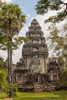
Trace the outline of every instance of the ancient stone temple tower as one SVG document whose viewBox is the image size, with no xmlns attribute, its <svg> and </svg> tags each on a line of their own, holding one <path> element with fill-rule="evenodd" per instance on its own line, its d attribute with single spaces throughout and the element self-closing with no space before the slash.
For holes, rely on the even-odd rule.
<svg viewBox="0 0 67 100">
<path fill-rule="evenodd" d="M 53 63 L 53 60 L 48 62 L 48 53 L 47 46 L 45 42 L 45 40 L 44 33 L 43 33 L 39 24 L 35 18 L 34 21 L 33 19 L 29 28 L 29 30 L 26 34 L 26 37 L 29 38 L 29 41 L 24 44 L 22 51 L 22 58 L 18 61 L 20 62 L 17 62 L 15 70 L 14 68 L 13 76 L 14 82 L 18 84 L 18 90 L 21 91 L 27 91 L 40 92 L 51 91 L 55 90 L 56 83 L 58 82 L 59 78 L 59 71 L 60 73 L 58 65 L 55 60 Z"/>
<path fill-rule="evenodd" d="M 47 72 L 48 57 L 48 53 L 47 46 L 45 42 L 45 40 L 44 33 L 43 33 L 39 24 L 36 19 L 33 19 L 31 23 L 31 27 L 30 25 L 29 30 L 26 34 L 26 37 L 30 39 L 29 40 L 28 42 L 24 44 L 22 52 L 22 55 L 27 68 L 28 70 L 29 68 L 30 72 L 35 73 L 42 73 L 42 74 Z"/>
</svg>

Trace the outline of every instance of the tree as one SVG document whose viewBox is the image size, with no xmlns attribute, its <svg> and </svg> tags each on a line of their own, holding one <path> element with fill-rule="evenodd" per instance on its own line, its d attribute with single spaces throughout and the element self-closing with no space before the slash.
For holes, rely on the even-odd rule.
<svg viewBox="0 0 67 100">
<path fill-rule="evenodd" d="M 0 70 L 4 68 L 5 62 L 1 56 L 0 59 Z"/>
<path fill-rule="evenodd" d="M 0 70 L 0 88 L 4 90 L 6 89 L 5 86 L 7 86 L 6 75 L 6 71 L 4 70 Z"/>
<path fill-rule="evenodd" d="M 48 37 L 48 41 L 50 41 L 50 46 L 49 44 L 50 50 L 53 49 L 54 56 L 53 54 L 53 56 L 57 58 L 59 62 L 60 63 L 58 63 L 60 68 L 63 69 L 63 70 L 60 76 L 59 83 L 57 87 L 57 89 L 66 89 L 67 87 L 67 22 L 65 25 L 65 22 L 62 28 L 57 27 L 56 24 L 51 24 L 53 25 L 49 27 L 50 33 L 50 37 Z"/>
<path fill-rule="evenodd" d="M 1 56 L 0 59 L 0 89 L 6 90 L 7 83 L 8 83 L 6 79 L 7 73 L 6 75 L 6 71 L 5 68 L 4 70 L 5 62 Z"/>
<path fill-rule="evenodd" d="M 65 89 L 63 90 L 67 89 L 67 70 L 64 70 L 61 74 L 59 82 L 59 86 L 58 84 L 57 89 Z"/>
<path fill-rule="evenodd" d="M 50 48 L 49 50 L 53 49 L 54 54 L 52 55 L 55 56 L 56 56 L 60 62 L 61 63 L 59 63 L 61 67 L 62 65 L 64 69 L 67 68 L 67 24 L 64 24 L 63 28 L 61 30 L 60 28 L 55 25 L 57 24 L 52 24 L 50 27 L 49 25 L 50 35 L 48 38 L 48 41 L 50 41 L 49 49 Z"/>
<path fill-rule="evenodd" d="M 53 22 L 55 23 L 64 20 L 66 17 L 67 16 L 67 2 L 65 2 L 61 0 L 40 0 L 40 1 L 38 1 L 37 5 L 36 5 L 36 8 L 35 8 L 38 14 L 42 14 L 43 15 L 43 14 L 48 12 L 48 10 L 52 9 L 51 10 L 56 10 L 57 11 L 57 10 L 60 10 L 57 14 L 56 16 L 49 17 L 49 19 L 46 20 L 47 23 L 49 21 L 49 22 Z M 64 9 L 62 9 L 64 7 Z M 65 6 L 65 7 L 64 6 Z M 62 9 L 62 10 L 61 9 Z"/>
<path fill-rule="evenodd" d="M 3 35 L 5 35 L 8 41 L 8 75 L 9 83 L 12 84 L 13 83 L 12 80 L 12 73 L 13 75 L 12 70 L 12 39 L 16 33 L 17 35 L 23 26 L 23 23 L 25 23 L 25 17 L 21 11 L 21 10 L 18 5 L 9 4 L 3 3 L 2 4 L 0 7 L 0 30 Z"/>
</svg>

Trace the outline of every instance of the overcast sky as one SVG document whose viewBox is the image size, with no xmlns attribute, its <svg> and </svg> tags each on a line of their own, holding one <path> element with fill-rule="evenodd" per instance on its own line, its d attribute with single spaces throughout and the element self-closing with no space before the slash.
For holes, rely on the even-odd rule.
<svg viewBox="0 0 67 100">
<path fill-rule="evenodd" d="M 39 23 L 42 28 L 42 30 L 44 33 L 45 38 L 47 38 L 47 37 L 49 34 L 48 30 L 47 32 L 48 27 L 50 24 L 51 23 L 45 24 L 44 21 L 45 19 L 49 18 L 50 14 L 51 16 L 56 14 L 56 12 L 54 11 L 50 11 L 46 14 L 42 16 L 41 15 L 37 15 L 36 11 L 35 10 L 35 5 L 38 3 L 36 2 L 40 0 L 3 0 L 1 1 L 6 1 L 8 3 L 18 4 L 21 9 L 23 13 L 23 14 L 27 16 L 26 19 L 26 23 L 22 29 L 21 30 L 19 34 L 21 36 L 26 36 L 26 33 L 31 22 L 33 18 L 36 18 L 37 19 Z M 18 60 L 19 62 L 19 60 L 22 56 L 22 49 L 23 45 L 22 43 L 19 47 L 19 49 L 13 52 L 13 63 L 16 63 Z M 0 51 L 0 55 L 5 59 L 7 58 L 7 51 L 3 52 L 4 51 Z M 67 3 L 67 0 L 65 0 L 66 1 Z"/>
</svg>

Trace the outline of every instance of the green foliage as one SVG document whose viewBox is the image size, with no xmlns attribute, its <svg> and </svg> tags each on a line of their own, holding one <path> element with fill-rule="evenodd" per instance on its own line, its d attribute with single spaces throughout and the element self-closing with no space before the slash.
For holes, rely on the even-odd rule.
<svg viewBox="0 0 67 100">
<path fill-rule="evenodd" d="M 5 70 L 0 70 L 0 85 L 1 89 L 6 90 L 6 89 L 8 82 L 6 80 L 6 75 L 7 75 Z"/>
<path fill-rule="evenodd" d="M 56 10 L 63 9 L 61 8 L 65 6 L 65 9 L 64 9 L 59 12 L 58 13 L 56 16 L 48 17 L 50 18 L 45 21 L 48 22 L 56 22 L 54 23 L 61 21 L 65 19 L 67 15 L 67 3 L 64 3 L 64 0 L 62 3 L 62 0 L 42 0 L 38 1 L 38 2 L 35 9 L 36 10 L 38 14 L 42 14 L 43 16 L 43 14 L 49 12 L 47 11 L 51 9 L 52 10 Z M 63 6 L 62 7 L 62 5 L 63 5 Z"/>
<path fill-rule="evenodd" d="M 25 17 L 22 12 L 18 5 L 9 4 L 3 3 L 0 1 L 1 4 L 0 9 L 0 49 L 5 50 L 9 49 L 8 48 L 8 38 L 12 39 L 14 35 L 19 33 L 19 32 L 23 26 L 23 23 L 25 23 Z M 18 47 L 18 45 L 20 45 L 23 41 L 28 40 L 26 38 L 22 37 L 17 37 L 19 38 L 14 38 L 14 41 L 11 41 L 10 44 L 12 46 L 10 46 L 12 50 L 15 49 L 19 48 Z"/>
<path fill-rule="evenodd" d="M 7 74 L 4 68 L 5 68 L 5 61 L 3 60 L 4 59 L 0 57 L 0 88 L 4 90 L 6 90 L 6 88 L 8 85 L 8 83 L 6 79 Z"/>
<path fill-rule="evenodd" d="M 6 79 L 6 75 L 7 77 L 6 71 L 2 70 L 0 70 L 0 88 L 5 91 L 8 97 L 13 97 L 11 96 L 15 97 L 16 95 L 17 90 L 18 92 L 17 84 L 9 84 L 7 80 Z M 12 89 L 12 93 L 11 91 Z"/>
<path fill-rule="evenodd" d="M 38 2 L 35 9 L 36 9 L 37 13 L 39 14 L 43 14 L 47 12 L 48 12 L 49 9 L 53 10 L 57 10 L 61 7 L 58 6 L 61 4 L 61 0 L 42 0 L 38 1 Z"/>
<path fill-rule="evenodd" d="M 5 64 L 5 62 L 1 56 L 0 59 L 0 70 L 2 70 L 4 68 Z"/>
<path fill-rule="evenodd" d="M 11 42 L 12 48 L 12 50 L 15 50 L 19 48 L 19 45 L 23 43 L 23 42 L 27 42 L 28 40 L 28 38 L 24 37 L 16 37 L 15 36 L 14 41 Z"/>
<path fill-rule="evenodd" d="M 67 26 L 65 23 L 62 29 L 61 27 L 61 31 L 57 26 L 56 28 L 56 24 L 52 24 L 49 28 L 50 32 L 50 37 L 48 37 L 48 41 L 50 41 L 50 43 L 49 50 L 53 49 L 53 51 L 54 55 L 52 55 L 58 58 L 60 63 L 58 63 L 62 66 L 67 68 L 67 36 L 66 29 L 67 31 Z M 61 36 L 60 34 L 61 32 Z"/>
<path fill-rule="evenodd" d="M 35 11 L 36 9 L 38 14 L 43 14 L 47 12 L 48 10 L 48 8 L 50 4 L 51 3 L 47 0 L 42 0 L 38 1 L 38 4 L 36 6 Z"/>
<path fill-rule="evenodd" d="M 9 84 L 8 82 L 8 84 L 5 91 L 8 97 L 15 97 L 16 95 L 17 90 L 18 92 L 17 84 Z"/>
<path fill-rule="evenodd" d="M 0 69 L 0 88 L 5 91 L 8 97 L 16 96 L 16 92 L 18 91 L 17 84 L 9 84 L 7 80 L 6 81 L 7 75 L 6 71 L 2 69 L 1 71 Z M 12 89 L 12 93 L 11 91 Z"/>
<path fill-rule="evenodd" d="M 10 42 L 11 46 L 11 50 L 15 50 L 19 48 L 19 45 L 23 43 L 24 40 L 24 42 L 28 41 L 28 38 L 24 37 L 22 37 L 18 36 L 20 37 L 16 37 L 13 39 L 14 40 Z M 8 39 L 2 34 L 0 34 L 0 49 L 3 50 L 7 50 L 8 48 Z"/>
<path fill-rule="evenodd" d="M 66 18 L 67 14 L 66 10 L 64 10 L 59 13 L 56 14 L 58 15 L 50 17 L 46 20 L 45 21 L 46 24 L 48 22 L 57 23 L 64 20 Z"/>
<path fill-rule="evenodd" d="M 60 79 L 59 84 L 57 88 L 65 88 L 63 89 L 67 88 L 67 69 L 65 70 L 64 70 L 60 76 Z"/>
<path fill-rule="evenodd" d="M 12 38 L 15 34 L 18 34 L 20 30 L 23 26 L 23 23 L 25 23 L 25 16 L 23 15 L 21 10 L 18 5 L 8 4 L 4 3 L 0 1 L 1 6 L 0 7 L 0 49 L 5 50 L 7 50 L 8 46 L 8 38 Z M 16 49 L 17 47 L 18 49 L 18 46 L 21 42 L 22 44 L 23 39 L 25 42 L 26 38 L 20 37 L 16 38 L 18 39 L 15 38 L 14 40 L 16 41 L 12 42 L 11 41 L 12 48 Z"/>
<path fill-rule="evenodd" d="M 0 34 L 0 49 L 2 50 L 6 50 L 7 48 L 7 38 L 5 37 L 6 36 L 1 33 Z"/>
<path fill-rule="evenodd" d="M 23 24 L 25 21 L 25 17 L 22 13 L 21 10 L 18 5 L 8 4 L 5 3 L 1 8 L 0 6 L 1 11 L 0 9 L 0 28 L 2 31 L 6 36 L 11 38 L 12 37 L 16 34 L 18 34 L 20 30 L 23 26 Z"/>
</svg>

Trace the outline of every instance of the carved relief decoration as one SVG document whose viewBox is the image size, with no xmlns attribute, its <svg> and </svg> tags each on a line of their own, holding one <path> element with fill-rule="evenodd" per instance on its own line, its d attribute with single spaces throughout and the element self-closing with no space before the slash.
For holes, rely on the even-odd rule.
<svg viewBox="0 0 67 100">
<path fill-rule="evenodd" d="M 41 72 L 41 68 L 40 59 L 36 56 L 34 56 L 31 61 L 30 65 L 30 69 L 31 73 L 40 73 Z"/>
</svg>

